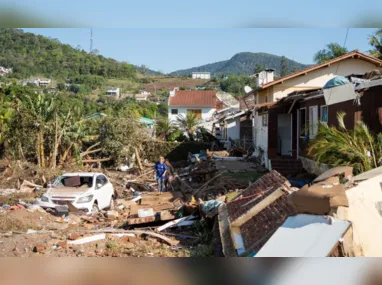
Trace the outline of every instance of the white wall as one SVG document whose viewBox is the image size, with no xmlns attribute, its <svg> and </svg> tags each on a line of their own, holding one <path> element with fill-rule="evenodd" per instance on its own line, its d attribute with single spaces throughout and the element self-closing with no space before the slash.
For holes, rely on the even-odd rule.
<svg viewBox="0 0 382 285">
<path fill-rule="evenodd" d="M 255 146 L 263 149 L 265 154 L 264 155 L 264 159 L 267 166 L 267 162 L 268 156 L 267 158 L 268 148 L 268 126 L 262 126 L 262 115 L 258 116 L 256 112 L 256 114 L 254 117 L 254 136 Z"/>
<path fill-rule="evenodd" d="M 216 109 L 214 108 L 210 108 L 190 107 L 173 107 L 169 106 L 168 109 L 168 117 L 169 121 L 177 121 L 177 117 L 178 115 L 182 115 L 186 116 L 187 114 L 187 110 L 192 109 L 201 109 L 202 111 L 202 120 L 204 120 L 206 121 L 211 119 L 216 111 Z M 174 115 L 171 114 L 171 110 L 173 109 L 178 109 L 178 114 Z"/>
<path fill-rule="evenodd" d="M 377 68 L 374 64 L 358 59 L 349 59 L 333 64 L 328 67 L 319 69 L 308 73 L 309 74 L 304 75 L 288 80 L 281 84 L 274 86 L 274 92 L 272 100 L 275 101 L 281 98 L 286 96 L 290 93 L 297 90 L 301 90 L 313 88 L 321 88 L 331 79 L 339 75 L 342 76 L 347 76 L 351 74 L 363 74 L 374 70 Z"/>
<path fill-rule="evenodd" d="M 236 140 L 240 139 L 240 117 L 230 120 L 227 121 L 227 127 L 226 125 L 227 131 L 227 140 L 230 138 L 234 140 Z"/>
<path fill-rule="evenodd" d="M 347 212 L 347 216 L 341 217 L 340 215 L 339 218 L 347 219 L 352 223 L 353 231 L 353 238 L 354 248 L 356 256 L 377 257 L 382 256 L 382 191 L 380 183 L 382 182 L 382 174 L 362 182 L 361 182 L 356 186 L 346 191 L 346 193 L 349 203 L 349 207 Z"/>
</svg>

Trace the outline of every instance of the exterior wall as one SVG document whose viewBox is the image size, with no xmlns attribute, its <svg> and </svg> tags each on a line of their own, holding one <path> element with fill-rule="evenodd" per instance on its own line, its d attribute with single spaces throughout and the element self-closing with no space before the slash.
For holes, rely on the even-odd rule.
<svg viewBox="0 0 382 285">
<path fill-rule="evenodd" d="M 187 110 L 192 109 L 201 109 L 202 111 L 202 120 L 207 121 L 211 119 L 216 111 L 216 109 L 214 108 L 210 108 L 190 107 L 185 107 L 169 106 L 168 109 L 168 120 L 171 121 L 177 121 L 177 116 L 180 115 L 186 116 L 187 114 Z M 171 110 L 173 109 L 178 109 L 178 114 L 175 115 L 171 114 Z"/>
<path fill-rule="evenodd" d="M 239 140 L 240 138 L 240 117 L 233 119 L 228 121 L 226 126 L 227 132 L 227 139 L 230 138 L 234 140 Z"/>
<path fill-rule="evenodd" d="M 243 143 L 243 147 L 246 149 L 250 147 L 252 145 L 253 139 L 253 123 L 252 119 L 246 117 L 246 116 L 242 116 L 244 117 L 241 117 L 240 126 L 240 138 Z"/>
<path fill-rule="evenodd" d="M 268 126 L 263 126 L 262 123 L 262 116 L 266 114 L 260 114 L 256 113 L 254 117 L 254 137 L 255 145 L 257 148 L 261 148 L 264 152 L 264 159 L 266 164 L 267 164 L 268 158 Z"/>
<path fill-rule="evenodd" d="M 371 71 L 376 69 L 376 66 L 374 64 L 358 59 L 349 59 L 333 64 L 328 67 L 313 71 L 301 76 L 288 80 L 283 83 L 279 85 L 274 86 L 274 91 L 273 100 L 275 101 L 282 98 L 286 96 L 293 91 L 297 91 L 307 89 L 320 88 L 324 86 L 329 80 L 339 75 L 343 76 L 347 76 L 353 74 L 364 74 Z M 338 67 L 338 71 L 336 71 Z"/>
<path fill-rule="evenodd" d="M 211 77 L 212 76 L 208 73 L 209 74 L 205 73 L 193 73 L 192 76 L 193 79 L 210 79 Z"/>
</svg>

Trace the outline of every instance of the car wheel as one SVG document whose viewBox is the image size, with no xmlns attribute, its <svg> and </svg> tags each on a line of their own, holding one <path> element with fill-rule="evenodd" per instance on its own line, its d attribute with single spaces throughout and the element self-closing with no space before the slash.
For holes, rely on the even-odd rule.
<svg viewBox="0 0 382 285">
<path fill-rule="evenodd" d="M 95 202 L 92 207 L 92 212 L 90 213 L 94 216 L 98 215 L 99 213 L 99 208 L 97 204 Z"/>
</svg>

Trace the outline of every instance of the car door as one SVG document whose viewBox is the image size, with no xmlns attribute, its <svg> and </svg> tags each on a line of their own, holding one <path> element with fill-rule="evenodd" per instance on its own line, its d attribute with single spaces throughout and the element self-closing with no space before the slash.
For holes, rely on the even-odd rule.
<svg viewBox="0 0 382 285">
<path fill-rule="evenodd" d="M 103 209 L 109 206 L 112 193 L 111 184 L 108 180 L 104 175 L 98 175 L 96 179 L 96 195 L 98 203 L 99 209 Z"/>
</svg>

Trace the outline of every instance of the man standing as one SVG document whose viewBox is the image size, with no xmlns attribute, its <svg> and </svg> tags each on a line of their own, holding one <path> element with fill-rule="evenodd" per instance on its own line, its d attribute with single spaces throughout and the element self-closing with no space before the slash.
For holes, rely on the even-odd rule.
<svg viewBox="0 0 382 285">
<path fill-rule="evenodd" d="M 167 168 L 165 162 L 164 157 L 161 156 L 159 159 L 159 162 L 156 163 L 154 167 L 156 171 L 156 178 L 158 185 L 158 191 L 161 193 L 165 191 L 165 179 L 167 171 Z"/>
</svg>

